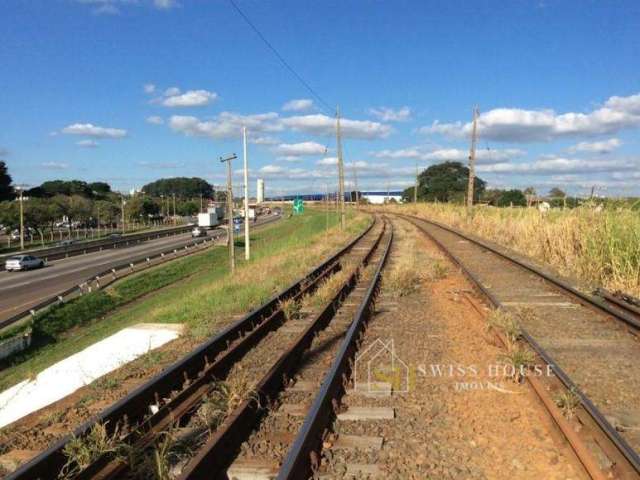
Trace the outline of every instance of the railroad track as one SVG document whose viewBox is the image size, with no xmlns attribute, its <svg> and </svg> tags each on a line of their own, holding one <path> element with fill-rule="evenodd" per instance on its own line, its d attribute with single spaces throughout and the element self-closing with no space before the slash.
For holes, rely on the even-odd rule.
<svg viewBox="0 0 640 480">
<path fill-rule="evenodd" d="M 250 433 L 250 419 L 257 420 L 265 411 L 260 407 L 278 391 L 297 366 L 297 362 L 320 331 L 324 329 L 347 294 L 357 287 L 362 270 L 385 238 L 390 244 L 391 234 L 386 227 L 386 222 L 375 221 L 369 228 L 349 244 L 311 272 L 257 309 L 227 328 L 184 358 L 141 386 L 93 419 L 78 427 L 72 436 L 65 437 L 12 474 L 8 479 L 31 479 L 56 477 L 60 472 L 73 473 L 67 478 L 120 478 L 130 472 L 130 465 L 112 452 L 101 455 L 85 468 L 69 462 L 65 449 L 72 438 L 85 438 L 97 425 L 105 429 L 107 436 L 118 436 L 118 444 L 129 446 L 132 451 L 152 451 L 163 434 L 181 429 L 188 430 L 193 416 L 197 414 L 202 404 L 218 387 L 243 358 L 264 344 L 268 345 L 269 360 L 273 358 L 273 348 L 282 347 L 282 339 L 291 339 L 292 332 L 283 327 L 292 323 L 288 318 L 287 305 L 296 304 L 315 293 L 318 288 L 348 267 L 345 281 L 337 292 L 308 325 L 300 323 L 303 331 L 269 371 L 271 376 L 266 376 L 254 389 L 256 398 L 249 398 L 241 404 L 242 412 L 232 412 L 213 436 L 204 442 L 203 452 L 217 452 L 220 444 L 229 451 L 229 438 L 240 439 L 242 433 Z M 184 478 L 199 478 L 197 473 L 211 458 L 210 454 L 198 454 L 185 468 Z M 222 438 L 217 447 L 209 448 L 214 438 Z M 368 296 L 367 307 L 371 305 L 374 292 L 373 288 Z M 367 312 L 365 308 L 357 317 L 364 320 Z M 375 285 L 380 280 L 377 271 Z M 205 473 L 210 478 L 210 469 Z"/>
<path fill-rule="evenodd" d="M 611 292 L 602 288 L 598 288 L 593 292 L 596 296 L 601 298 L 605 302 L 612 308 L 619 311 L 624 314 L 636 318 L 640 323 L 640 299 L 619 291 Z"/>
<path fill-rule="evenodd" d="M 481 294 L 494 307 L 513 312 L 518 319 L 521 339 L 535 352 L 537 362 L 549 367 L 554 374 L 547 378 L 526 377 L 562 431 L 591 478 L 640 478 L 640 458 L 637 451 L 640 447 L 640 377 L 634 361 L 640 354 L 637 336 L 640 323 L 633 310 L 622 306 L 614 296 L 598 298 L 584 294 L 562 280 L 501 248 L 436 222 L 406 215 L 398 215 L 414 225 L 433 241 L 459 267 Z M 553 394 L 574 395 L 577 402 L 575 416 L 571 422 L 561 414 Z"/>
</svg>

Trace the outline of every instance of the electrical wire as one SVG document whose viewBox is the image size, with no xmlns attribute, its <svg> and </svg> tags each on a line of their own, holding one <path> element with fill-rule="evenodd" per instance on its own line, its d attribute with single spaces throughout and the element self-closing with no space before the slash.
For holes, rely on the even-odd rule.
<svg viewBox="0 0 640 480">
<path fill-rule="evenodd" d="M 230 3 L 237 12 L 266 45 L 275 55 L 286 69 L 288 69 L 296 78 L 316 99 L 326 111 L 328 113 L 332 113 L 333 109 L 329 105 L 304 79 L 301 75 L 297 73 L 294 69 L 260 31 L 248 17 L 239 7 L 234 0 L 229 0 Z"/>
</svg>

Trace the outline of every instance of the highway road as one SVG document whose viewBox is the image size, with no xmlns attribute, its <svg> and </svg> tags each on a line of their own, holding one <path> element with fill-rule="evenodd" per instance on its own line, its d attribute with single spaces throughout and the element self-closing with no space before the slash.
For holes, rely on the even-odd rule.
<svg viewBox="0 0 640 480">
<path fill-rule="evenodd" d="M 6 319 L 80 283 L 90 277 L 121 263 L 147 255 L 152 255 L 175 248 L 183 247 L 193 240 L 190 233 L 146 241 L 126 247 L 106 250 L 52 261 L 44 268 L 35 270 L 15 272 L 0 271 L 0 321 Z M 274 217 L 261 217 L 252 227 L 261 225 L 273 221 Z M 209 235 L 214 235 L 210 230 Z"/>
</svg>

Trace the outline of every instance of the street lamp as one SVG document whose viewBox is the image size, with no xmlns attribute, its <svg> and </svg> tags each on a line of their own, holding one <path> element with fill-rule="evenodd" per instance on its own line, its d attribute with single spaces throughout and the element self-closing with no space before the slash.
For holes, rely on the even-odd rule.
<svg viewBox="0 0 640 480">
<path fill-rule="evenodd" d="M 15 189 L 19 191 L 19 202 L 20 224 L 20 249 L 24 251 L 24 209 L 23 204 L 24 200 L 23 193 L 25 186 L 16 186 Z"/>
<path fill-rule="evenodd" d="M 227 240 L 228 244 L 229 252 L 230 269 L 232 273 L 235 271 L 235 261 L 234 238 L 233 211 L 233 201 L 232 178 L 232 174 L 231 161 L 237 158 L 236 154 L 234 153 L 225 157 L 220 157 L 220 162 L 222 163 L 227 162 L 227 204 L 228 226 L 228 236 Z"/>
</svg>

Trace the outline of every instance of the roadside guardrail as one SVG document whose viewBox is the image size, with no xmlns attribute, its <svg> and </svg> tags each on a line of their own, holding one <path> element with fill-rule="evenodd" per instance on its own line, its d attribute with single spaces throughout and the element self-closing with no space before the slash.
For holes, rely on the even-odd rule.
<svg viewBox="0 0 640 480">
<path fill-rule="evenodd" d="M 109 248 L 116 248 L 130 245 L 132 243 L 139 243 L 147 240 L 185 233 L 192 229 L 194 225 L 184 225 L 186 226 L 175 227 L 149 232 L 127 235 L 125 235 L 120 238 L 109 238 L 101 240 L 95 240 L 64 246 L 12 252 L 13 253 L 0 256 L 0 270 L 5 270 L 5 261 L 9 258 L 18 255 L 34 255 L 47 261 L 99 251 Z"/>
</svg>

